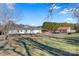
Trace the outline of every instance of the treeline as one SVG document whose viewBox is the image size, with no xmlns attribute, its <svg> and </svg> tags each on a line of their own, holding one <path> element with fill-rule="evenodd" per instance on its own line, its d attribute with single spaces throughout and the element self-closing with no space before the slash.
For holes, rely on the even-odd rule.
<svg viewBox="0 0 79 59">
<path fill-rule="evenodd" d="M 62 23 L 50 22 L 44 22 L 42 28 L 45 30 L 55 30 L 59 27 L 61 26 L 64 27 L 71 27 L 73 30 L 75 28 L 75 24 L 67 23 Z"/>
</svg>

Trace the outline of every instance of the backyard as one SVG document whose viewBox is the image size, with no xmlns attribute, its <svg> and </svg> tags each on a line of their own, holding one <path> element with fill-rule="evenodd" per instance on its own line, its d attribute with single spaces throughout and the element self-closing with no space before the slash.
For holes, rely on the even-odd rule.
<svg viewBox="0 0 79 59">
<path fill-rule="evenodd" d="M 64 51 L 66 51 L 70 53 L 78 54 L 79 56 L 79 33 L 75 33 L 77 34 L 70 34 L 72 35 L 64 34 L 58 34 L 46 35 L 42 35 L 41 33 L 41 37 L 34 39 L 36 41 L 48 46 L 54 48 Z M 59 53 L 59 52 L 58 51 L 58 53 Z"/>
<path fill-rule="evenodd" d="M 33 35 L 16 35 L 10 36 L 12 35 L 8 36 L 7 40 L 3 40 L 4 36 L 0 36 L 1 37 L 0 40 L 1 44 L 0 42 L 0 55 L 5 55 L 5 56 L 9 55 L 14 56 L 22 55 L 23 56 L 28 56 L 26 55 L 31 56 L 79 56 L 79 33 L 76 33 L 69 35 L 65 33 L 63 34 L 64 33 L 57 34 L 44 33 Z"/>
</svg>

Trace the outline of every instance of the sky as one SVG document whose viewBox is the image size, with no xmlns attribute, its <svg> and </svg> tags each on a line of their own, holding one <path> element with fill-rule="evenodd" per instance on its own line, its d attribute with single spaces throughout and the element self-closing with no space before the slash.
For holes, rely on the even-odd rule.
<svg viewBox="0 0 79 59">
<path fill-rule="evenodd" d="M 72 23 L 76 23 L 76 18 L 73 17 L 73 13 L 70 11 L 76 7 L 77 6 L 73 3 L 74 4 L 68 3 L 70 4 L 66 3 L 57 3 L 53 4 L 45 3 L 16 3 L 15 6 L 16 13 L 17 12 L 23 16 L 19 16 L 18 14 L 20 20 L 16 23 L 22 24 L 26 24 L 35 26 L 39 26 L 43 24 L 43 22 L 47 21 L 52 22 L 65 22 Z M 52 10 L 51 15 L 49 11 L 49 10 Z M 45 18 L 48 16 L 50 15 L 50 17 L 49 18 Z M 10 8 L 13 6 L 9 6 Z M 78 3 L 77 5 L 79 5 Z"/>
</svg>

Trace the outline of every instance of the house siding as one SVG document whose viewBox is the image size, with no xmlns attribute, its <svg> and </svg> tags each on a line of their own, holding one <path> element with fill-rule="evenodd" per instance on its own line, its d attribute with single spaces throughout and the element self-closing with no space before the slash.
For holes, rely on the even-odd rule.
<svg viewBox="0 0 79 59">
<path fill-rule="evenodd" d="M 8 34 L 34 34 L 41 33 L 41 30 L 32 30 L 29 29 L 25 30 L 12 30 L 8 31 Z"/>
</svg>

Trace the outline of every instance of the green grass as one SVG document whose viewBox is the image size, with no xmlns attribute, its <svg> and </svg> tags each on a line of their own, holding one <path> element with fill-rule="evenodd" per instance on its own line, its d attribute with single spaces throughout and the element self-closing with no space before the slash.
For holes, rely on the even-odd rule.
<svg viewBox="0 0 79 59">
<path fill-rule="evenodd" d="M 49 46 L 55 48 L 65 51 L 71 52 L 72 53 L 79 54 L 79 45 L 72 44 L 75 42 L 72 42 L 72 41 L 77 39 L 74 38 L 73 37 L 79 37 L 79 34 L 73 34 L 69 35 L 65 34 L 63 35 L 62 33 L 61 36 L 60 35 L 60 34 L 58 34 L 59 38 L 58 36 L 59 39 L 54 38 L 51 37 L 43 36 L 35 40 L 41 43 Z M 71 43 L 70 43 L 66 42 L 69 40 L 65 38 L 69 38 L 71 39 Z M 62 39 L 60 39 L 60 37 L 62 37 L 64 38 Z M 72 39 L 71 38 L 72 38 L 74 39 Z M 78 38 L 78 40 L 79 40 L 79 39 Z"/>
</svg>

